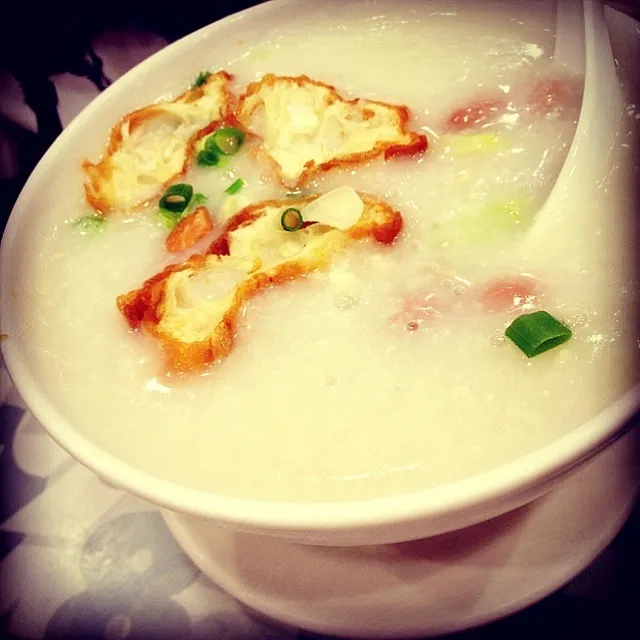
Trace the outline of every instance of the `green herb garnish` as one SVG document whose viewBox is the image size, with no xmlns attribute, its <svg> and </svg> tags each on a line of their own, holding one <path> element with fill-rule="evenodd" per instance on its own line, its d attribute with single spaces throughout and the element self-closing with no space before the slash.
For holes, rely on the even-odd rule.
<svg viewBox="0 0 640 640">
<path fill-rule="evenodd" d="M 207 200 L 206 196 L 201 193 L 194 193 L 191 185 L 183 183 L 178 183 L 168 188 L 160 200 L 159 205 L 159 213 L 165 223 L 168 227 L 173 228 L 187 213 L 192 208 L 201 204 Z"/>
<path fill-rule="evenodd" d="M 223 166 L 226 159 L 221 156 L 216 150 L 212 149 L 208 149 L 204 148 L 198 153 L 197 158 L 197 163 L 202 166 L 214 167 L 217 166 Z"/>
<path fill-rule="evenodd" d="M 193 187 L 185 183 L 179 183 L 173 185 L 166 190 L 159 203 L 160 209 L 173 213 L 183 213 L 189 205 L 193 197 Z"/>
<path fill-rule="evenodd" d="M 199 152 L 197 156 L 197 163 L 202 166 L 216 167 L 222 167 L 226 165 L 227 161 L 227 157 L 235 154 L 243 144 L 246 136 L 242 130 L 234 127 L 223 127 L 212 134 L 205 139 L 203 148 Z"/>
<path fill-rule="evenodd" d="M 165 226 L 171 229 L 175 227 L 180 220 L 184 217 L 183 213 L 172 212 L 168 210 L 160 208 L 159 213 L 161 219 Z"/>
<path fill-rule="evenodd" d="M 189 205 L 194 207 L 199 205 L 202 204 L 207 201 L 208 198 L 203 194 L 199 192 L 195 193 Z"/>
<path fill-rule="evenodd" d="M 288 208 L 282 213 L 281 218 L 281 225 L 284 230 L 289 232 L 298 230 L 302 228 L 303 224 L 303 220 L 301 212 L 297 209 L 293 208 Z"/>
<path fill-rule="evenodd" d="M 192 86 L 192 88 L 196 88 L 202 86 L 212 74 L 208 71 L 201 71 L 196 78 Z"/>
<path fill-rule="evenodd" d="M 225 189 L 225 193 L 231 195 L 235 194 L 242 189 L 245 183 L 244 182 L 241 178 L 239 178 L 233 182 L 230 186 Z"/>
<path fill-rule="evenodd" d="M 569 340 L 573 334 L 569 328 L 545 311 L 539 311 L 522 315 L 515 319 L 505 331 L 505 336 L 513 342 L 530 358 L 537 356 Z"/>
<path fill-rule="evenodd" d="M 206 139 L 205 144 L 205 150 L 213 149 L 224 156 L 235 155 L 245 141 L 245 133 L 240 129 L 233 127 L 224 127 L 219 129 Z"/>
</svg>

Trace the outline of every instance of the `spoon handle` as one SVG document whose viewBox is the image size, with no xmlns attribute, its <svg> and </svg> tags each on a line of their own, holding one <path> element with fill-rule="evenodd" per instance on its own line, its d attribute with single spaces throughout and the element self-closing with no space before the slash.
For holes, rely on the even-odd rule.
<svg viewBox="0 0 640 640">
<path fill-rule="evenodd" d="M 584 8 L 582 0 L 557 0 L 555 44 L 553 59 L 553 65 L 582 76 L 585 72 L 585 41 L 584 18 Z"/>
<path fill-rule="evenodd" d="M 613 156 L 621 120 L 623 103 L 621 86 L 617 76 L 615 63 L 610 43 L 603 5 L 597 0 L 583 0 L 584 20 L 584 47 L 585 69 L 583 98 L 575 134 L 567 156 L 549 196 L 536 215 L 534 224 L 527 234 L 525 242 L 530 247 L 541 241 L 548 242 L 550 231 L 565 222 L 571 224 L 576 232 L 585 221 L 578 215 L 579 203 L 589 193 L 593 195 L 614 165 Z M 564 4 L 564 0 L 559 0 L 559 5 Z"/>
</svg>

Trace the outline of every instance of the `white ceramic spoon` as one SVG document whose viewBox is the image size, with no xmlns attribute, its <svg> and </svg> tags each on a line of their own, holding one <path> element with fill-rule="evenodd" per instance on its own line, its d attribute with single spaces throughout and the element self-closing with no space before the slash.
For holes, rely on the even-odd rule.
<svg viewBox="0 0 640 640">
<path fill-rule="evenodd" d="M 579 74 L 585 75 L 585 49 L 584 4 L 583 0 L 557 0 L 557 9 L 555 43 L 553 62 L 554 66 Z"/>
<path fill-rule="evenodd" d="M 584 189 L 607 174 L 611 161 L 611 154 L 619 126 L 623 104 L 621 88 L 617 76 L 602 4 L 596 0 L 586 0 L 582 2 L 571 0 L 558 0 L 558 15 L 554 63 L 563 68 L 580 73 L 584 70 L 584 90 L 582 104 L 576 131 L 568 155 L 548 198 L 536 215 L 535 221 L 524 242 L 528 244 L 538 242 L 556 222 L 567 217 L 567 213 L 584 197 Z M 579 37 L 582 30 L 584 38 Z"/>
</svg>

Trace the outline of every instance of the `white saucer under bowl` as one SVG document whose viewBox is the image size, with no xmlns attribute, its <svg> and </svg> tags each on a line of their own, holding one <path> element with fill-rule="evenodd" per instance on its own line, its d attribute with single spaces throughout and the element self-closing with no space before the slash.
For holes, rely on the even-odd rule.
<svg viewBox="0 0 640 640">
<path fill-rule="evenodd" d="M 548 595 L 585 568 L 614 537 L 632 509 L 638 487 L 640 434 L 637 427 L 539 500 L 487 522 L 439 536 L 410 542 L 362 547 L 326 547 L 298 544 L 275 537 L 239 533 L 165 511 L 166 523 L 188 555 L 215 582 L 248 606 L 273 618 L 310 631 L 352 637 L 382 638 L 436 635 L 468 628 L 508 615 Z"/>
</svg>

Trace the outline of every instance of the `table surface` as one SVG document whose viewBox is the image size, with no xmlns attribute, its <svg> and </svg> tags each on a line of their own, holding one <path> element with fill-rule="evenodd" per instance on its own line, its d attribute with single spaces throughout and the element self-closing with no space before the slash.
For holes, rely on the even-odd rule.
<svg viewBox="0 0 640 640">
<path fill-rule="evenodd" d="M 136 639 L 309 640 L 322 637 L 276 624 L 245 608 L 205 577 L 174 541 L 156 507 L 107 485 L 63 451 L 25 408 L 3 365 L 0 369 L 0 482 L 0 638 Z M 640 508 L 636 510 L 615 540 L 588 568 L 558 592 L 526 610 L 497 623 L 450 637 L 462 640 L 509 639 L 601 638 L 622 639 L 640 637 L 637 610 L 640 600 Z M 166 43 L 155 34 L 126 31 L 104 33 L 94 45 L 104 64 L 105 74 L 113 80 Z M 97 89 L 86 79 L 64 74 L 55 78 L 61 123 L 65 126 L 97 93 Z M 26 129 L 35 130 L 34 115 L 24 108 L 18 85 L 0 72 L 3 88 L 0 113 Z"/>
</svg>

